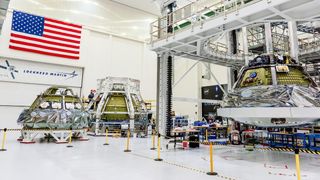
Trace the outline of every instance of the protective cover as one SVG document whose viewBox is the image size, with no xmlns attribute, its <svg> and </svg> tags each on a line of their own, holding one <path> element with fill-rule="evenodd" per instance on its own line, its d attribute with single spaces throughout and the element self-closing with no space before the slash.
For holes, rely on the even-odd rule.
<svg viewBox="0 0 320 180">
<path fill-rule="evenodd" d="M 223 107 L 320 107 L 320 103 L 319 92 L 316 88 L 299 86 L 291 85 L 285 85 L 273 86 L 260 86 L 241 88 L 236 89 L 225 97 L 223 103 Z"/>
<path fill-rule="evenodd" d="M 231 118 L 237 121 L 244 123 L 264 127 L 285 126 L 294 126 L 308 124 L 312 124 L 320 120 L 320 116 L 318 116 L 320 109 L 320 91 L 318 86 L 306 72 L 303 66 L 288 58 L 283 58 L 279 59 L 275 56 L 271 59 L 264 56 L 260 56 L 249 63 L 249 66 L 243 67 L 239 74 L 238 79 L 233 88 L 224 98 L 222 104 L 222 108 L 218 110 L 218 114 L 222 116 Z M 273 114 L 267 115 L 272 112 L 277 114 L 276 118 Z M 309 113 L 303 113 L 304 111 Z"/>
<path fill-rule="evenodd" d="M 89 113 L 84 110 L 82 103 L 79 97 L 75 95 L 71 89 L 64 87 L 49 87 L 44 93 L 39 95 L 30 107 L 29 109 L 25 109 L 20 115 L 17 121 L 19 125 L 20 124 L 26 129 L 80 129 L 88 127 Z"/>
</svg>

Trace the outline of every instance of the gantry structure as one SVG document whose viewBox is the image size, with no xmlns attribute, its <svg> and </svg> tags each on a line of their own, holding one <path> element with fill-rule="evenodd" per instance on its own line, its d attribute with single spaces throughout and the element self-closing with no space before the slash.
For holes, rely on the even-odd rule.
<svg viewBox="0 0 320 180">
<path fill-rule="evenodd" d="M 259 54 L 284 54 L 289 55 L 300 63 L 304 64 L 315 80 L 319 82 L 319 78 L 320 28 L 320 16 L 319 11 L 320 5 L 320 1 L 316 0 L 213 0 L 198 0 L 178 9 L 174 0 L 163 2 L 163 16 L 150 25 L 150 49 L 157 53 L 157 127 L 160 133 L 170 135 L 170 129 L 172 126 L 171 116 L 172 102 L 172 88 L 194 67 L 201 62 L 210 74 L 216 81 L 218 85 L 221 85 L 210 68 L 210 63 L 216 64 L 228 67 L 228 90 L 232 87 L 234 80 L 234 74 L 240 67 L 248 64 L 249 60 Z M 176 82 L 172 81 L 173 71 L 173 61 L 175 57 L 182 57 L 195 60 L 195 64 Z M 198 111 L 201 112 L 201 105 L 204 100 L 198 100 Z"/>
</svg>

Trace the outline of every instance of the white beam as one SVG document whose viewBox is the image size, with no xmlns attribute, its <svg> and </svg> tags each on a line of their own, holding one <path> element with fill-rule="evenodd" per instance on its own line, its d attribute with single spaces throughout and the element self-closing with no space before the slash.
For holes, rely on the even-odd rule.
<svg viewBox="0 0 320 180">
<path fill-rule="evenodd" d="M 201 99 L 194 98 L 182 97 L 173 97 L 173 101 L 180 102 L 190 102 L 195 103 L 193 102 L 200 103 L 209 103 L 218 104 L 222 102 L 217 100 Z"/>
<path fill-rule="evenodd" d="M 242 43 L 243 49 L 245 60 L 245 65 L 248 65 L 249 63 L 249 58 L 248 54 L 249 54 L 248 42 L 247 35 L 248 37 L 247 32 L 247 27 L 242 27 Z"/>
<path fill-rule="evenodd" d="M 298 43 L 297 30 L 297 25 L 296 21 L 290 21 L 288 22 L 289 38 L 290 54 L 291 58 L 296 59 L 294 60 L 299 61 L 298 59 L 299 49 Z"/>
</svg>

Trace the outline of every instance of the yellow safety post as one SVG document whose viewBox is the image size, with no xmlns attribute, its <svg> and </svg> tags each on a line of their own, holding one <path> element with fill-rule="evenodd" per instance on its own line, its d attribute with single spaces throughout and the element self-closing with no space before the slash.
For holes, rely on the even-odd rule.
<svg viewBox="0 0 320 180">
<path fill-rule="evenodd" d="M 301 175 L 300 166 L 299 153 L 299 149 L 295 149 L 295 157 L 296 165 L 297 179 L 300 180 L 301 180 Z"/>
<path fill-rule="evenodd" d="M 214 168 L 213 153 L 213 144 L 211 141 L 210 146 L 210 172 L 207 173 L 207 175 L 218 175 L 216 174 L 218 173 L 214 172 Z"/>
<path fill-rule="evenodd" d="M 72 141 L 72 129 L 70 129 L 69 136 L 69 141 L 67 147 L 70 148 L 74 146 L 71 145 Z"/>
<path fill-rule="evenodd" d="M 3 133 L 2 145 L 0 151 L 6 151 L 6 149 L 4 148 L 6 140 L 6 138 L 7 128 L 4 128 Z"/>
<path fill-rule="evenodd" d="M 155 150 L 156 149 L 155 146 L 155 132 L 153 129 L 152 134 L 152 148 L 149 149 L 151 150 Z"/>
<path fill-rule="evenodd" d="M 160 158 L 160 148 L 161 150 L 160 143 L 160 138 L 161 136 L 159 132 L 158 137 L 157 150 L 157 158 L 153 160 L 157 161 L 161 161 L 164 160 Z"/>
<path fill-rule="evenodd" d="M 124 152 L 131 152 L 130 148 L 129 150 L 130 136 L 130 129 L 128 129 L 127 136 L 126 149 L 125 148 Z"/>
<path fill-rule="evenodd" d="M 208 141 L 208 129 L 206 129 L 206 134 L 205 138 L 207 139 L 205 139 L 207 143 Z"/>
<path fill-rule="evenodd" d="M 108 128 L 106 128 L 106 133 L 105 131 L 106 135 L 106 143 L 103 144 L 105 145 L 109 145 L 108 140 Z"/>
</svg>

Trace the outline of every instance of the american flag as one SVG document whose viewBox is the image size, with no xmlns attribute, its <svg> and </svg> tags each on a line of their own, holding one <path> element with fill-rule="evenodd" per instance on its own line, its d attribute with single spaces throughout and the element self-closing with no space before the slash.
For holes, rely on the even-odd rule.
<svg viewBox="0 0 320 180">
<path fill-rule="evenodd" d="M 34 15 L 18 11 L 13 11 L 13 15 L 9 48 L 12 49 L 29 52 L 52 56 L 77 60 L 79 59 L 80 49 L 80 42 L 81 36 L 82 26 L 49 18 Z"/>
</svg>

